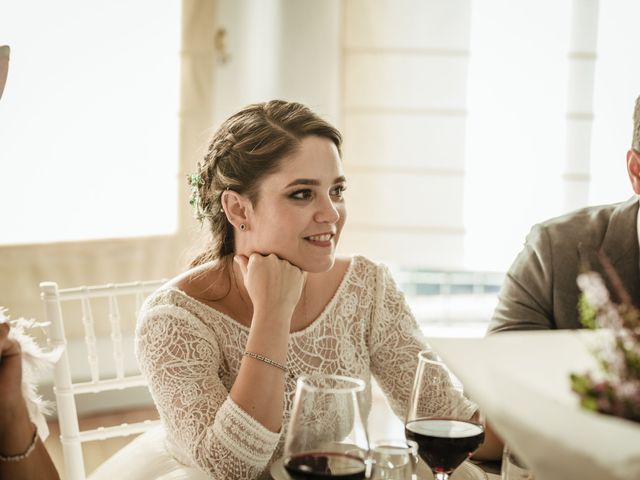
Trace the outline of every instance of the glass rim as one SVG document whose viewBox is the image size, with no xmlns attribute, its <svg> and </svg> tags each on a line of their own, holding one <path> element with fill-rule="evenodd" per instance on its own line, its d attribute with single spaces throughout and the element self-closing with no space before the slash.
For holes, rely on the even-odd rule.
<svg viewBox="0 0 640 480">
<path fill-rule="evenodd" d="M 298 387 L 310 391 L 323 391 L 329 393 L 363 392 L 366 386 L 365 381 L 359 378 L 340 375 L 328 374 L 314 374 L 310 375 L 303 375 L 298 378 L 297 383 Z M 313 385 L 311 382 L 315 379 L 329 379 L 344 382 L 348 384 L 352 384 L 352 386 L 337 386 L 329 387 Z"/>
<path fill-rule="evenodd" d="M 400 451 L 405 451 L 409 452 L 413 454 L 417 454 L 419 446 L 416 441 L 408 439 L 394 438 L 382 438 L 384 439 L 370 441 L 370 452 L 374 452 L 379 448 L 383 448 L 396 449 Z"/>
</svg>

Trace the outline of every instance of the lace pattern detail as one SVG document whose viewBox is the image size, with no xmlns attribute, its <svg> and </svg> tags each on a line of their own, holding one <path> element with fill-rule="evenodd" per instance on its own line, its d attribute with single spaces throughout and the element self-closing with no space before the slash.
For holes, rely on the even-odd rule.
<svg viewBox="0 0 640 480">
<path fill-rule="evenodd" d="M 141 311 L 136 333 L 136 350 L 141 369 L 149 381 L 150 389 L 167 432 L 168 444 L 173 454 L 194 464 L 218 478 L 248 479 L 269 478 L 268 469 L 271 462 L 281 456 L 295 390 L 295 378 L 303 374 L 325 373 L 360 377 L 367 383 L 363 404 L 365 419 L 371 406 L 370 376 L 374 374 L 397 416 L 404 418 L 417 364 L 417 355 L 426 343 L 404 299 L 387 269 L 363 257 L 354 257 L 335 295 L 318 318 L 304 329 L 290 335 L 287 363 L 290 373 L 285 382 L 285 409 L 281 433 L 275 435 L 237 406 L 228 395 L 238 372 L 249 330 L 231 318 L 171 287 L 164 287 L 150 296 Z M 431 407 L 464 411 L 470 417 L 476 409 L 475 405 L 453 390 L 444 377 L 440 388 L 435 388 L 430 397 Z M 319 412 L 319 418 L 326 417 L 327 412 Z"/>
</svg>

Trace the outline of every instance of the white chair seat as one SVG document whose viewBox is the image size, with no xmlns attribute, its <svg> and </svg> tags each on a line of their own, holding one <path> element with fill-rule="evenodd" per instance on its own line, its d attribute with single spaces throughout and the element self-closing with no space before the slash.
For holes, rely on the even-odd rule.
<svg viewBox="0 0 640 480">
<path fill-rule="evenodd" d="M 197 480 L 207 480 L 212 478 L 198 469 L 181 464 L 168 452 L 165 446 L 165 435 L 162 426 L 157 426 L 139 436 L 112 456 L 101 465 L 89 476 L 90 480 L 147 480 L 151 479 L 166 480 L 180 480 L 184 479 Z"/>
</svg>

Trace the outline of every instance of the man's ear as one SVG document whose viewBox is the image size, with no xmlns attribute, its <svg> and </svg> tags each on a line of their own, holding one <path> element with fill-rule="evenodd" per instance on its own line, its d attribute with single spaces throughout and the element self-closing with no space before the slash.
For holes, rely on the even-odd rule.
<svg viewBox="0 0 640 480">
<path fill-rule="evenodd" d="M 9 46 L 3 45 L 0 48 L 0 99 L 2 96 L 8 73 L 9 63 L 10 50 Z"/>
<path fill-rule="evenodd" d="M 636 194 L 640 194 L 640 152 L 630 149 L 627 153 L 627 169 L 628 173 L 633 189 Z"/>
<path fill-rule="evenodd" d="M 244 196 L 232 190 L 226 190 L 221 197 L 221 203 L 228 221 L 235 227 L 243 230 L 247 229 L 252 206 L 250 200 Z M 244 228 L 240 227 L 244 224 Z"/>
</svg>

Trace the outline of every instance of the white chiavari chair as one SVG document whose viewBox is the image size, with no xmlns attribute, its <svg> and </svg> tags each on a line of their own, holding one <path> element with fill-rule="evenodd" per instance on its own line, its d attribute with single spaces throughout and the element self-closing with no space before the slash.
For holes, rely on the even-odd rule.
<svg viewBox="0 0 640 480">
<path fill-rule="evenodd" d="M 63 346 L 63 353 L 54 368 L 54 385 L 64 462 L 64 475 L 67 480 L 82 480 L 86 478 L 81 444 L 86 442 L 139 434 L 159 424 L 159 420 L 151 419 L 136 423 L 107 426 L 81 431 L 79 427 L 76 398 L 80 395 L 144 387 L 148 384 L 139 371 L 132 371 L 125 363 L 125 356 L 130 355 L 133 359 L 132 344 L 123 342 L 123 304 L 129 307 L 126 320 L 130 324 L 135 324 L 135 318 L 146 296 L 163 284 L 165 280 L 161 280 L 59 289 L 55 282 L 44 282 L 40 284 L 41 296 L 45 306 L 46 320 L 51 323 L 48 328 L 49 343 L 52 348 Z M 76 329 L 82 322 L 90 379 L 73 379 L 65 330 L 65 322 L 69 328 L 73 321 Z M 105 360 L 95 332 L 109 330 L 112 350 L 110 357 Z M 72 302 L 80 303 L 74 307 L 79 314 L 63 318 L 63 305 Z M 96 309 L 94 303 L 100 303 L 100 307 Z"/>
</svg>

